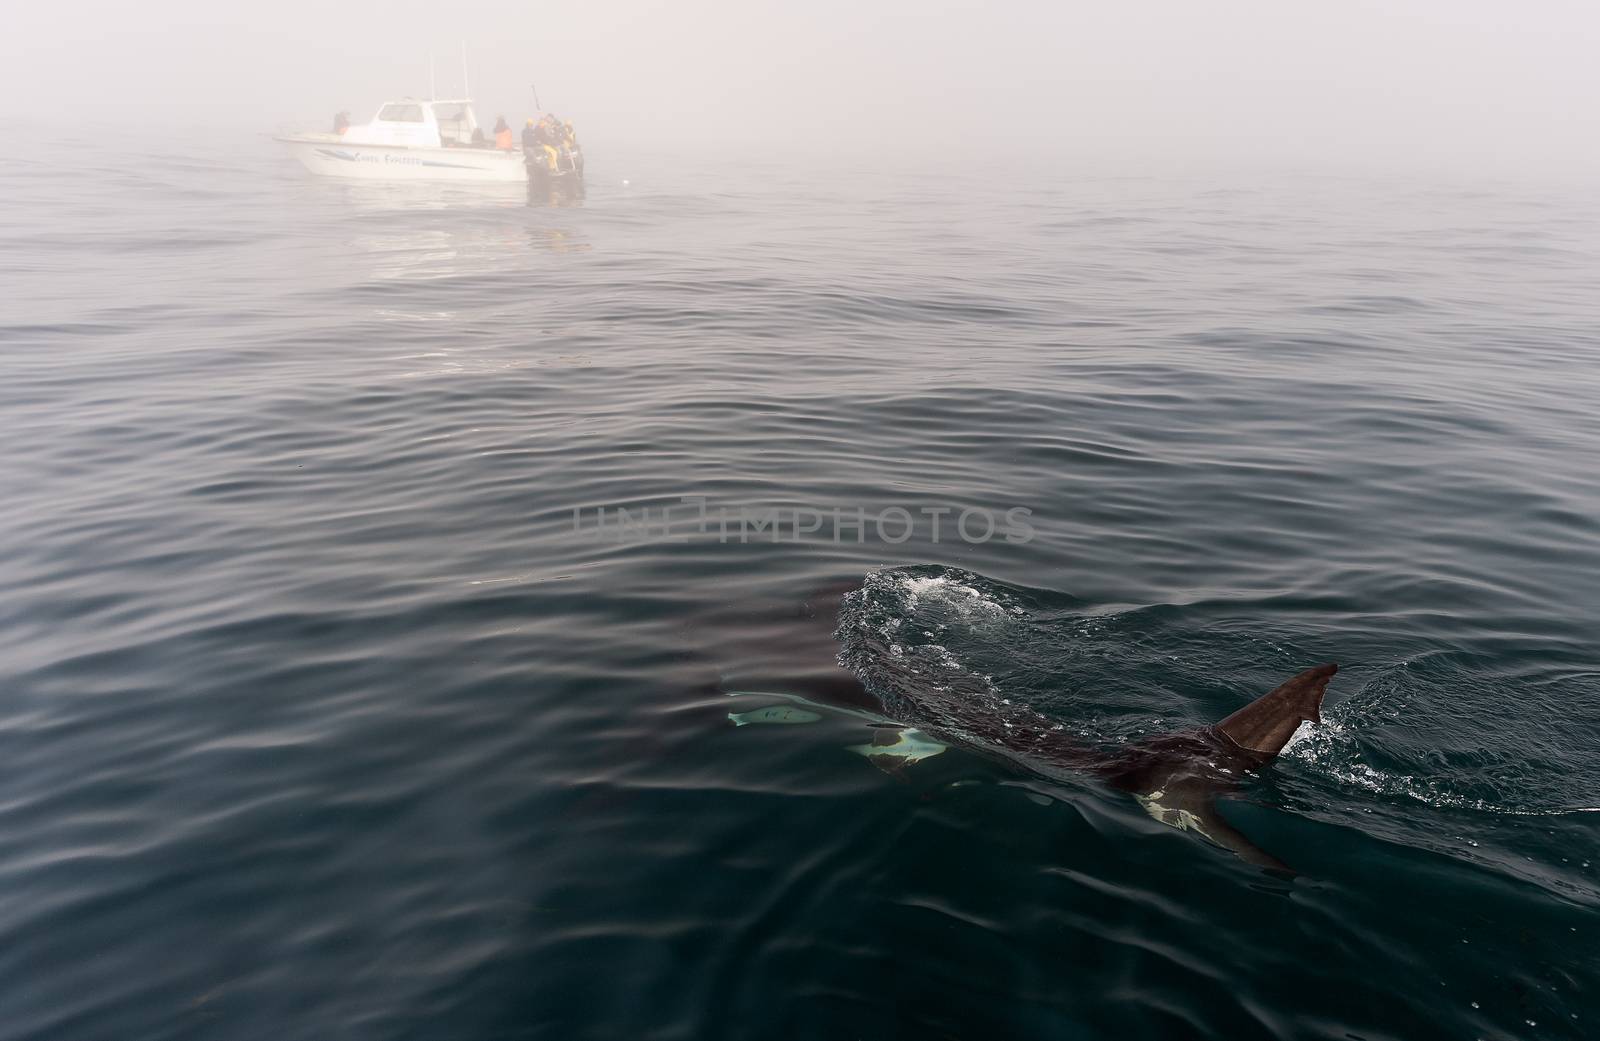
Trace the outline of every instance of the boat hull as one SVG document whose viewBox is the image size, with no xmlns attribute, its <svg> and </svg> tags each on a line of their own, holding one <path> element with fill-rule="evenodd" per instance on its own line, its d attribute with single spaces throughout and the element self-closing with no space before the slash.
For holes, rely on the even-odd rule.
<svg viewBox="0 0 1600 1041">
<path fill-rule="evenodd" d="M 306 169 L 318 175 L 365 180 L 512 182 L 526 182 L 527 174 L 520 154 L 496 149 L 470 148 L 443 148 L 351 143 L 333 135 L 277 138 Z"/>
</svg>

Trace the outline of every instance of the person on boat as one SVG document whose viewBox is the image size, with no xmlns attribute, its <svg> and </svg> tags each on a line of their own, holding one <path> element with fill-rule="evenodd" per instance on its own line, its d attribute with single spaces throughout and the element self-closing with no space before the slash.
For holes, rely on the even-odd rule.
<svg viewBox="0 0 1600 1041">
<path fill-rule="evenodd" d="M 498 118 L 494 127 L 495 141 L 495 148 L 510 152 L 513 148 L 513 139 L 512 132 L 503 115 Z"/>
<path fill-rule="evenodd" d="M 521 144 L 525 157 L 535 152 L 538 147 L 536 121 L 532 118 L 528 118 L 521 135 Z"/>
<path fill-rule="evenodd" d="M 342 111 L 337 113 L 334 119 L 334 133 L 342 136 L 347 132 L 350 126 L 349 114 L 348 111 Z"/>
<path fill-rule="evenodd" d="M 542 152 L 550 170 L 554 171 L 558 169 L 559 149 L 561 138 L 559 122 L 553 115 L 546 113 L 534 129 L 534 141 L 538 151 Z"/>
<path fill-rule="evenodd" d="M 581 181 L 584 170 L 582 153 L 577 140 L 574 125 L 569 119 L 563 123 L 563 148 L 566 154 L 566 160 L 571 170 Z"/>
</svg>

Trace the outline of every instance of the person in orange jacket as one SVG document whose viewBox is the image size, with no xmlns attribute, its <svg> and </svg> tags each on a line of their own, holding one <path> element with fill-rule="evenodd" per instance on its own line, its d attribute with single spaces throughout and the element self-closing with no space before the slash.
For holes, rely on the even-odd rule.
<svg viewBox="0 0 1600 1041">
<path fill-rule="evenodd" d="M 494 128 L 495 140 L 495 147 L 500 150 L 513 151 L 513 134 L 503 115 L 498 117 Z"/>
</svg>

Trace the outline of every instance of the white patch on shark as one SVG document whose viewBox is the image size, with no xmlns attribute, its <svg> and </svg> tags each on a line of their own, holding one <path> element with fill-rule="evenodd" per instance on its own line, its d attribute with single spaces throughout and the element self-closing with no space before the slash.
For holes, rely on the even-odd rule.
<svg viewBox="0 0 1600 1041">
<path fill-rule="evenodd" d="M 736 727 L 752 724 L 803 724 L 816 722 L 822 718 L 820 714 L 804 709 L 787 706 L 773 706 L 744 713 L 729 713 L 728 718 Z"/>
<path fill-rule="evenodd" d="M 907 764 L 921 761 L 946 751 L 949 747 L 912 728 L 905 728 L 896 732 L 895 740 L 885 744 L 870 744 L 847 746 L 847 750 L 857 753 L 871 760 L 900 760 Z"/>
<path fill-rule="evenodd" d="M 755 696 L 779 698 L 804 708 L 785 706 L 773 706 L 744 713 L 728 713 L 735 727 L 753 723 L 766 724 L 791 724 L 815 722 L 822 718 L 821 713 L 852 717 L 866 721 L 872 725 L 874 735 L 881 735 L 888 729 L 894 729 L 895 739 L 884 743 L 846 746 L 847 750 L 860 754 L 881 768 L 898 767 L 925 760 L 946 751 L 948 746 L 913 728 L 907 727 L 880 715 L 858 709 L 822 705 L 795 694 L 778 691 L 733 690 L 725 692 L 730 696 L 739 697 Z"/>
<path fill-rule="evenodd" d="M 1159 789 L 1151 793 L 1134 796 L 1139 805 L 1154 819 L 1165 825 L 1186 831 L 1191 830 L 1204 834 L 1200 820 L 1190 811 L 1183 808 L 1164 805 L 1160 800 L 1167 795 L 1165 791 Z"/>
</svg>

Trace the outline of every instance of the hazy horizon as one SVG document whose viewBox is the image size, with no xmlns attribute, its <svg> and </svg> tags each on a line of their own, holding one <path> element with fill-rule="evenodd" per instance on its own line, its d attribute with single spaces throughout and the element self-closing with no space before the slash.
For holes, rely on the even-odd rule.
<svg viewBox="0 0 1600 1041">
<path fill-rule="evenodd" d="M 364 121 L 385 98 L 427 95 L 430 51 L 441 96 L 460 91 L 463 42 L 481 117 L 520 120 L 533 108 L 528 87 L 535 82 L 545 106 L 577 121 L 586 140 L 649 146 L 698 139 L 723 147 L 877 156 L 921 155 L 950 146 L 981 163 L 981 153 L 1205 161 L 1232 160 L 1569 175 L 1600 169 L 1600 144 L 1587 110 L 1600 92 L 1600 14 L 1574 3 L 1540 3 L 1520 16 L 1484 2 L 1353 3 L 1310 9 L 1250 0 L 1231 0 L 1205 9 L 1166 0 L 1115 10 L 1084 6 L 931 4 L 807 5 L 628 2 L 603 8 L 536 11 L 510 3 L 478 2 L 441 10 L 418 4 L 317 7 L 295 0 L 240 12 L 185 0 L 137 8 L 36 6 L 0 15 L 1 118 L 38 123 L 269 131 L 285 125 L 322 126 L 341 108 Z"/>
</svg>

